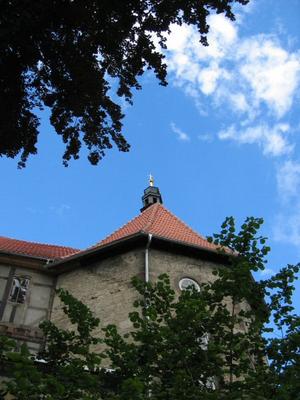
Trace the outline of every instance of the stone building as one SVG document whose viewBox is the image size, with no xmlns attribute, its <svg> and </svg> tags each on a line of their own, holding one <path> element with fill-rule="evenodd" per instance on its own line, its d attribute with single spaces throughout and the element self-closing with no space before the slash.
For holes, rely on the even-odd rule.
<svg viewBox="0 0 300 400">
<path fill-rule="evenodd" d="M 38 327 L 40 322 L 45 319 L 52 319 L 56 324 L 66 326 L 66 321 L 55 293 L 55 288 L 62 287 L 70 291 L 77 298 L 89 306 L 94 313 L 99 316 L 104 324 L 114 323 L 125 333 L 130 327 L 128 313 L 131 309 L 136 293 L 130 284 L 132 276 L 139 276 L 146 280 L 154 281 L 160 274 L 167 273 L 170 277 L 172 285 L 178 292 L 191 284 L 196 286 L 201 282 L 212 279 L 212 271 L 216 266 L 224 263 L 224 256 L 218 253 L 213 245 L 185 224 L 164 207 L 159 189 L 150 180 L 150 186 L 145 189 L 142 199 L 143 205 L 140 214 L 115 232 L 92 247 L 82 250 L 52 245 L 41 244 L 0 237 L 0 334 L 6 334 L 16 339 L 20 343 L 26 342 L 32 351 L 37 351 L 43 340 L 41 333 Z"/>
</svg>

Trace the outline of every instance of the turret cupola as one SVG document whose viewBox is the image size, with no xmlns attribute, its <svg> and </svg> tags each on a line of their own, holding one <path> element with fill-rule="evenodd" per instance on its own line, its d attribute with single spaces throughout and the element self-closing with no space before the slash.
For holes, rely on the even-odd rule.
<svg viewBox="0 0 300 400">
<path fill-rule="evenodd" d="M 143 206 L 140 211 L 144 211 L 147 208 L 153 204 L 158 203 L 162 204 L 163 203 L 159 188 L 154 186 L 154 179 L 152 175 L 150 174 L 149 182 L 149 186 L 144 190 L 144 194 L 142 198 Z"/>
</svg>

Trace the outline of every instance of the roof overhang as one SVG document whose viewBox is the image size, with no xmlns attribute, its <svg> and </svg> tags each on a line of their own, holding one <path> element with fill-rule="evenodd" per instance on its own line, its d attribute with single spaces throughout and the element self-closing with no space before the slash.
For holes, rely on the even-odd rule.
<svg viewBox="0 0 300 400">
<path fill-rule="evenodd" d="M 135 248 L 142 248 L 146 246 L 148 241 L 149 233 L 142 231 L 137 233 L 101 246 L 96 246 L 63 259 L 58 260 L 46 266 L 48 270 L 58 275 L 65 272 L 92 264 L 102 259 L 129 251 Z M 230 259 L 229 255 L 220 252 L 216 250 L 202 247 L 179 241 L 172 240 L 161 236 L 152 235 L 151 248 L 153 248 L 202 259 L 209 261 L 216 262 L 220 264 L 230 264 Z"/>
<path fill-rule="evenodd" d="M 45 258 L 33 256 L 17 253 L 4 251 L 0 251 L 0 263 L 6 264 L 12 266 L 22 267 L 41 271 L 41 268 L 44 272 L 49 273 L 49 270 L 44 267 L 48 264 L 47 263 L 54 261 Z"/>
</svg>

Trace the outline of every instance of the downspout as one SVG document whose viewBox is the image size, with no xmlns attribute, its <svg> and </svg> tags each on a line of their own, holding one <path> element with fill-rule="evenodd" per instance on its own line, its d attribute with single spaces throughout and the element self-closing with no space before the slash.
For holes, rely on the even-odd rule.
<svg viewBox="0 0 300 400">
<path fill-rule="evenodd" d="M 148 233 L 148 239 L 147 244 L 145 250 L 145 283 L 148 283 L 149 281 L 149 249 L 151 244 L 152 238 L 152 234 L 150 233 Z M 148 384 L 149 386 L 147 392 L 147 397 L 151 398 L 151 376 L 150 374 L 148 378 L 149 380 Z M 147 307 L 147 289 L 145 295 L 145 299 L 146 309 Z M 146 319 L 149 319 L 149 316 L 146 316 Z"/>
<path fill-rule="evenodd" d="M 148 235 L 148 239 L 145 251 L 145 282 L 148 283 L 149 281 L 149 250 L 151 243 L 152 239 L 152 235 L 150 232 Z"/>
</svg>

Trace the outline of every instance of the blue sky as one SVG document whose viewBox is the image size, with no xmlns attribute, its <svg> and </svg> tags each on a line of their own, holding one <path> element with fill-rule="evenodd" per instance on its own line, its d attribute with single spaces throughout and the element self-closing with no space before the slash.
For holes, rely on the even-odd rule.
<svg viewBox="0 0 300 400">
<path fill-rule="evenodd" d="M 221 15 L 215 15 L 210 18 L 209 48 L 198 46 L 196 32 L 190 27 L 174 27 L 168 41 L 167 61 L 169 66 L 168 88 L 160 87 L 152 74 L 147 72 L 142 79 L 143 90 L 135 93 L 133 106 L 125 107 L 124 133 L 131 145 L 131 152 L 123 154 L 115 150 L 110 151 L 98 167 L 89 165 L 83 150 L 80 160 L 71 162 L 67 169 L 62 166 L 63 145 L 49 124 L 47 111 L 43 115 L 37 156 L 31 158 L 26 168 L 18 171 L 15 160 L 1 159 L 2 184 L 1 209 L 2 235 L 25 240 L 84 248 L 95 243 L 139 213 L 143 189 L 147 186 L 149 172 L 153 174 L 162 194 L 165 206 L 193 228 L 204 235 L 216 232 L 226 216 L 233 215 L 239 224 L 247 216 L 256 216 L 265 218 L 263 233 L 269 237 L 272 249 L 268 269 L 275 271 L 288 263 L 297 263 L 300 259 L 300 160 L 299 151 L 300 123 L 299 119 L 300 85 L 300 0 L 252 0 L 248 7 L 237 7 L 237 21 L 231 22 Z"/>
</svg>

